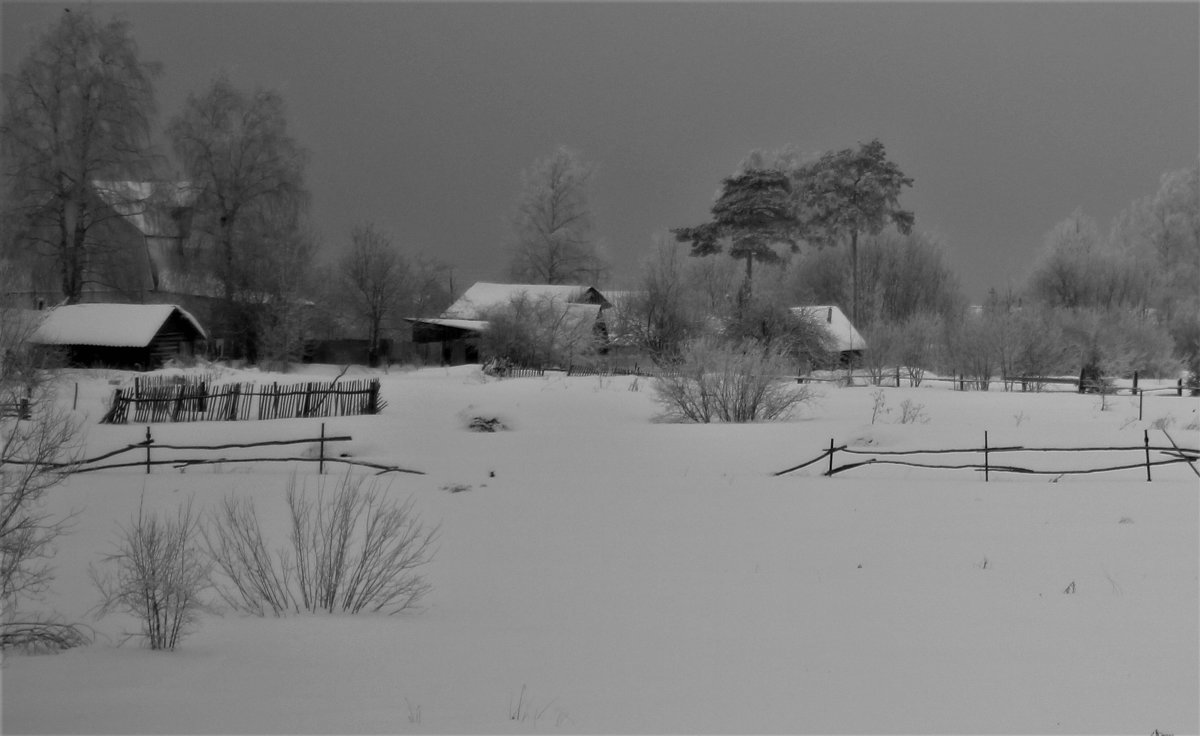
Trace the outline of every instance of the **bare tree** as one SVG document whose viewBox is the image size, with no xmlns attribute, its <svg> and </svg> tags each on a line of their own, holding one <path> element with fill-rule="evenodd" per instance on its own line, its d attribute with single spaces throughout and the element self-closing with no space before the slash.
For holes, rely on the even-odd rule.
<svg viewBox="0 0 1200 736">
<path fill-rule="evenodd" d="M 205 236 L 211 248 L 213 274 L 220 285 L 223 311 L 215 331 L 233 340 L 232 352 L 246 354 L 253 351 L 253 334 L 244 329 L 254 323 L 244 308 L 249 295 L 262 288 L 253 278 L 254 270 L 247 265 L 256 258 L 256 251 L 271 245 L 260 229 L 262 223 L 301 218 L 308 201 L 303 179 L 308 154 L 288 132 L 282 96 L 272 90 L 257 89 L 249 95 L 234 87 L 227 77 L 221 74 L 202 95 L 189 95 L 183 110 L 170 121 L 167 132 L 184 174 L 194 189 L 196 213 L 192 231 Z M 269 209 L 271 217 L 254 217 Z"/>
<path fill-rule="evenodd" d="M 352 232 L 350 249 L 339 260 L 339 272 L 351 307 L 357 320 L 366 327 L 368 339 L 368 362 L 375 366 L 379 356 L 381 339 L 388 320 L 406 300 L 413 285 L 407 260 L 393 245 L 389 238 L 376 229 L 373 224 L 357 225 Z"/>
<path fill-rule="evenodd" d="M 37 647 L 62 648 L 83 643 L 87 638 L 75 627 L 56 622 L 44 616 L 25 614 L 25 605 L 40 598 L 52 580 L 51 560 L 56 539 L 68 530 L 72 515 L 56 516 L 46 509 L 45 502 L 48 492 L 68 477 L 78 456 L 78 423 L 66 412 L 58 408 L 53 399 L 52 374 L 46 371 L 46 354 L 34 350 L 27 339 L 37 325 L 30 313 L 0 306 L 0 610 L 0 647 L 19 645 Z"/>
<path fill-rule="evenodd" d="M 589 198 L 589 186 L 595 170 L 593 166 L 584 162 L 576 151 L 561 145 L 550 155 L 537 161 L 522 174 L 522 189 L 511 225 L 513 231 L 511 273 L 515 279 L 531 283 L 562 284 L 582 281 L 597 283 L 606 270 L 593 234 L 593 221 Z"/>
<path fill-rule="evenodd" d="M 160 66 L 141 61 L 127 22 L 115 19 L 102 23 L 88 7 L 65 11 L 56 24 L 47 29 L 14 74 L 3 76 L 4 111 L 0 131 L 3 148 L 6 212 L 27 268 L 56 272 L 63 297 L 70 303 L 79 302 L 87 285 L 120 277 L 125 265 L 106 225 L 120 214 L 95 194 L 96 181 L 146 176 L 152 166 L 150 131 L 155 112 L 153 81 Z M 146 205 L 127 195 L 117 194 L 127 209 Z"/>
<path fill-rule="evenodd" d="M 655 362 L 661 364 L 673 362 L 689 337 L 695 330 L 700 319 L 699 302 L 687 281 L 687 259 L 683 245 L 664 238 L 657 243 L 644 263 L 637 290 L 619 300 L 615 306 L 616 320 L 610 327 L 612 333 L 623 336 L 647 352 Z"/>
<path fill-rule="evenodd" d="M 253 280 L 260 288 L 247 296 L 250 303 L 257 304 L 254 310 L 257 357 L 271 368 L 286 371 L 290 364 L 301 360 L 313 317 L 308 295 L 312 293 L 313 263 L 317 246 L 314 234 L 300 226 L 288 213 L 272 226 L 270 220 L 261 227 L 266 246 L 259 251 L 255 266 L 257 272 Z"/>
</svg>

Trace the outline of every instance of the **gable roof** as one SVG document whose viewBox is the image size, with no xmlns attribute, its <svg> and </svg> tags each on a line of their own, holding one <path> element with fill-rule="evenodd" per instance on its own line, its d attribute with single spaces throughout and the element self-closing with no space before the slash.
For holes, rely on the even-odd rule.
<svg viewBox="0 0 1200 736">
<path fill-rule="evenodd" d="M 835 340 L 836 348 L 839 352 L 857 351 L 866 350 L 865 340 L 838 306 L 834 305 L 795 306 L 789 310 L 794 314 L 807 313 L 823 324 Z"/>
<path fill-rule="evenodd" d="M 172 304 L 130 304 L 97 303 L 58 306 L 48 311 L 32 337 L 31 342 L 47 345 L 84 345 L 118 347 L 147 347 L 170 317 L 177 312 L 194 327 L 202 338 L 208 338 L 199 322 L 185 310 Z"/>
<path fill-rule="evenodd" d="M 535 300 L 547 299 L 555 302 L 610 305 L 603 295 L 593 287 L 581 285 L 509 284 L 477 282 L 442 313 L 441 317 L 445 319 L 476 320 L 485 319 L 488 312 L 506 306 L 514 299 L 523 296 Z"/>
</svg>

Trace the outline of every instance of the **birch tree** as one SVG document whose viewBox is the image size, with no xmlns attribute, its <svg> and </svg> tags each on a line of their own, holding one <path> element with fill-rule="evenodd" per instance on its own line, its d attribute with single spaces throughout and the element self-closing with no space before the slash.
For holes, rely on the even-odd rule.
<svg viewBox="0 0 1200 736">
<path fill-rule="evenodd" d="M 211 257 L 210 266 L 219 285 L 223 308 L 216 330 L 232 339 L 234 354 L 252 352 L 253 335 L 244 328 L 254 322 L 244 307 L 251 294 L 261 287 L 253 281 L 253 269 L 247 266 L 257 258 L 255 251 L 270 244 L 256 228 L 257 223 L 301 218 L 308 199 L 303 180 L 308 154 L 288 132 L 283 98 L 272 90 L 258 89 L 248 94 L 236 88 L 223 74 L 201 95 L 189 95 L 182 111 L 170 121 L 167 132 L 185 177 L 194 189 L 196 213 L 192 228 L 207 240 Z"/>
<path fill-rule="evenodd" d="M 73 11 L 65 10 L 57 23 L 46 29 L 14 73 L 3 75 L 4 108 L 0 131 L 8 228 L 19 251 L 9 256 L 35 269 L 52 269 L 66 302 L 77 303 L 87 285 L 120 275 L 112 235 L 103 226 L 118 214 L 98 199 L 94 191 L 96 181 L 145 177 L 154 166 L 149 133 L 156 113 L 153 83 L 160 65 L 142 61 L 128 23 L 118 19 L 100 21 L 87 6 Z"/>
<path fill-rule="evenodd" d="M 570 148 L 560 146 L 550 155 L 537 161 L 522 174 L 522 189 L 511 225 L 512 231 L 510 272 L 514 279 L 531 283 L 558 284 L 599 282 L 606 270 L 595 236 L 589 188 L 596 169 Z"/>
</svg>

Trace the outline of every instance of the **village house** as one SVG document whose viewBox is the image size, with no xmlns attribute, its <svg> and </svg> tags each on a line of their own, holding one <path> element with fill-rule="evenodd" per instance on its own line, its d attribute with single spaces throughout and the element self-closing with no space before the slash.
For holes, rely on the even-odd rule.
<svg viewBox="0 0 1200 736">
<path fill-rule="evenodd" d="M 427 349 L 431 357 L 440 354 L 442 364 L 453 365 L 479 362 L 479 338 L 488 328 L 488 317 L 497 310 L 508 307 L 517 300 L 543 301 L 561 305 L 571 313 L 572 321 L 588 323 L 593 331 L 605 334 L 603 311 L 612 304 L 594 287 L 578 285 L 506 284 L 479 282 L 472 286 L 438 317 L 421 317 L 405 318 L 412 324 L 413 342 Z"/>
<path fill-rule="evenodd" d="M 157 368 L 170 359 L 188 359 L 200 352 L 207 335 L 203 327 L 190 313 L 178 306 L 169 304 L 144 304 L 91 303 L 59 306 L 37 314 L 41 317 L 30 338 L 30 343 L 63 352 L 68 364 L 83 367 L 97 366 L 146 370 Z"/>
</svg>

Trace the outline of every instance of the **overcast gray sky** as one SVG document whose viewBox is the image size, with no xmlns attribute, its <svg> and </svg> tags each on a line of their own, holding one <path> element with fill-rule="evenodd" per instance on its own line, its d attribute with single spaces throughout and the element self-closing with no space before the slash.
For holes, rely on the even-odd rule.
<svg viewBox="0 0 1200 736">
<path fill-rule="evenodd" d="M 901 202 L 916 213 L 917 228 L 938 236 L 971 298 L 1022 280 L 1048 229 L 1079 207 L 1106 226 L 1133 199 L 1153 193 L 1162 172 L 1194 165 L 1200 152 L 1200 3 L 545 3 L 97 2 L 99 15 L 119 14 L 130 20 L 144 59 L 165 65 L 157 86 L 162 122 L 179 111 L 187 94 L 202 91 L 222 68 L 238 86 L 275 88 L 286 98 L 291 133 L 313 153 L 307 179 L 313 195 L 312 222 L 333 251 L 359 222 L 375 222 L 406 250 L 427 252 L 455 265 L 458 290 L 475 280 L 504 280 L 507 257 L 503 245 L 522 170 L 560 144 L 570 145 L 599 166 L 593 198 L 598 235 L 606 242 L 619 284 L 629 281 L 657 232 L 703 221 L 720 182 L 750 150 L 793 144 L 807 151 L 841 149 L 878 136 L 902 171 L 916 180 Z M 65 4 L 6 2 L 2 6 L 2 69 L 9 72 L 27 52 L 37 29 L 56 18 Z"/>
</svg>

